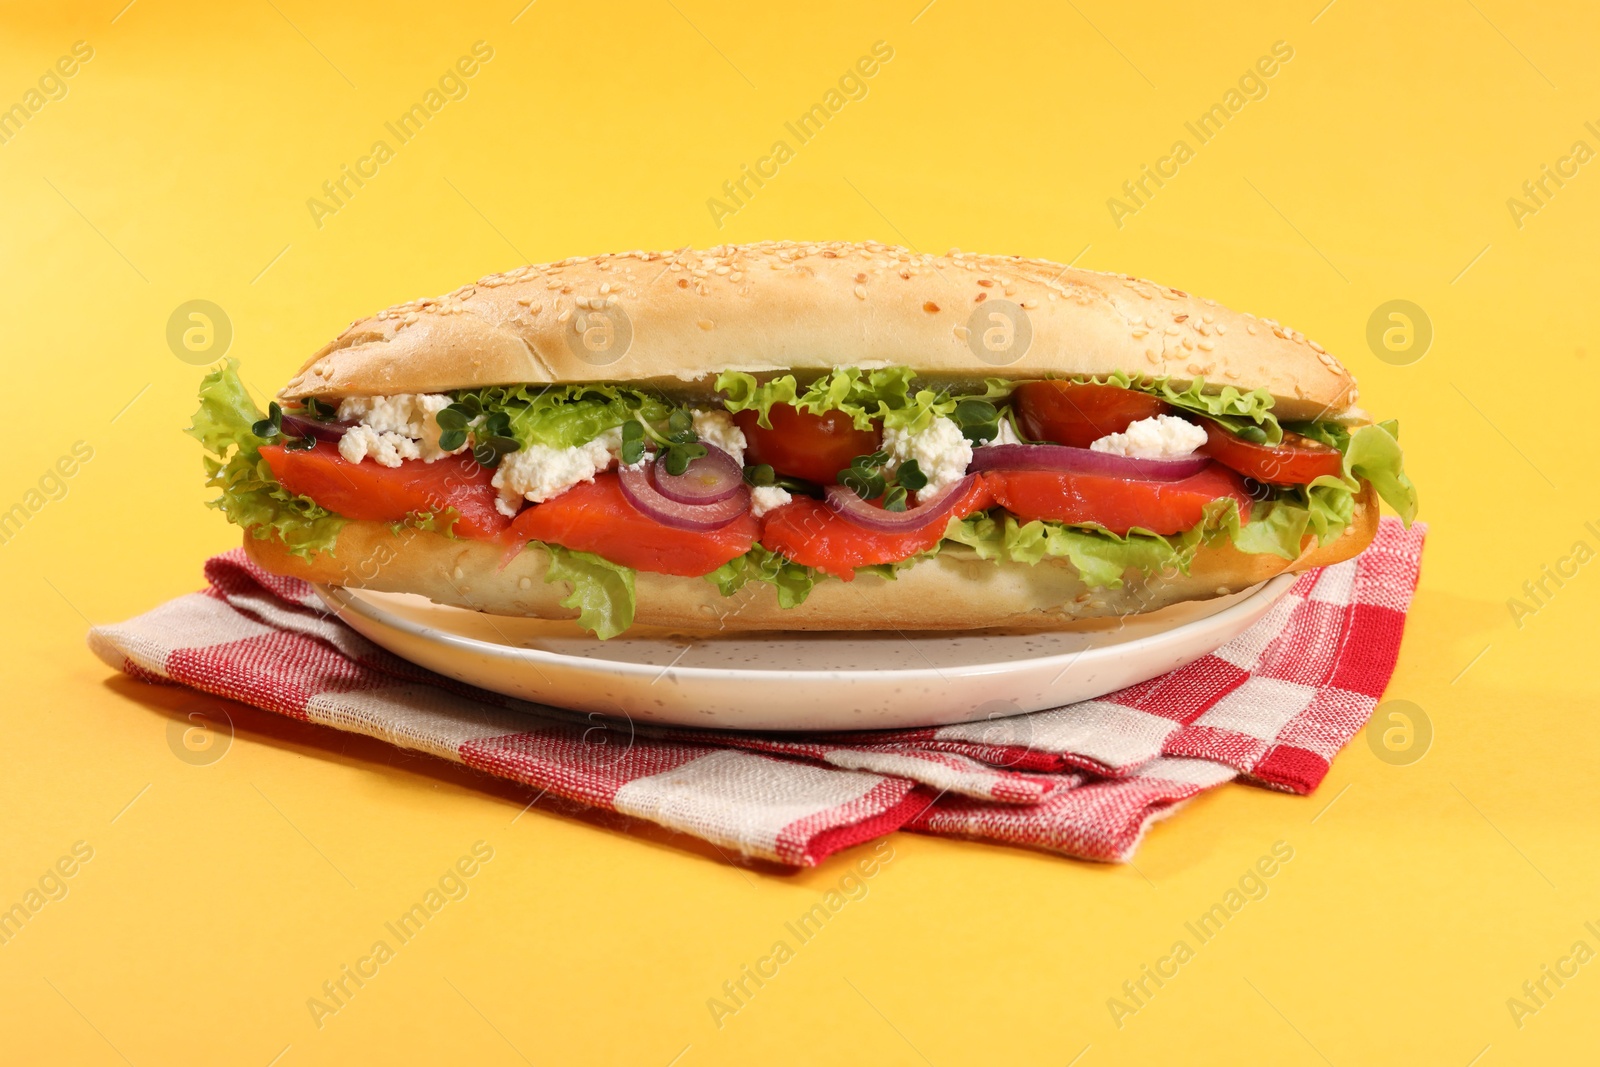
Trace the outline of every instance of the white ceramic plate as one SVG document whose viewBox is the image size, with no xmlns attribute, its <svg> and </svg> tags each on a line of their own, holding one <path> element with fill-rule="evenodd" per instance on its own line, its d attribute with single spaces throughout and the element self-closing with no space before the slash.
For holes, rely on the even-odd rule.
<svg viewBox="0 0 1600 1067">
<path fill-rule="evenodd" d="M 637 628 L 607 642 L 596 641 L 569 623 L 510 617 L 439 605 L 419 596 L 317 585 L 316 592 L 339 617 L 373 642 L 430 670 L 485 689 L 536 702 L 654 723 L 747 730 L 839 730 L 900 728 L 985 720 L 1091 699 L 1178 668 L 1218 648 L 1259 620 L 1293 583 L 1294 575 L 1281 575 L 1250 589 L 1208 602 L 1181 604 L 1147 615 L 1083 625 L 1071 631 L 1026 634 L 855 632 L 690 636 Z"/>
</svg>

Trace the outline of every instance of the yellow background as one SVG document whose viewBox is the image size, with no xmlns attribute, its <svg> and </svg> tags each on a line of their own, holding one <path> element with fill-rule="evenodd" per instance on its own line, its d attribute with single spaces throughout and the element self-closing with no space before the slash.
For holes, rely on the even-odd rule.
<svg viewBox="0 0 1600 1067">
<path fill-rule="evenodd" d="M 0 152 L 0 270 L 7 298 L 0 509 L 20 500 L 77 440 L 94 456 L 0 551 L 6 743 L 0 759 L 0 906 L 10 906 L 80 839 L 95 855 L 0 953 L 0 1056 L 9 1062 L 314 1064 L 467 1060 L 495 1063 L 1009 1062 L 1546 1063 L 1593 1051 L 1600 965 L 1592 961 L 1518 1028 L 1505 1003 L 1600 921 L 1594 637 L 1600 568 L 1588 565 L 1518 627 L 1506 603 L 1583 540 L 1600 549 L 1593 421 L 1600 163 L 1588 163 L 1519 228 L 1505 202 L 1600 121 L 1593 8 L 1471 0 L 1395 6 L 1368 0 L 1238 5 L 982 4 L 969 0 L 777 5 L 688 0 L 347 5 L 288 0 L 104 2 L 0 6 L 0 106 L 9 106 L 79 39 L 95 54 Z M 800 874 L 741 869 L 689 841 L 560 810 L 447 765 L 240 708 L 223 759 L 192 766 L 168 744 L 191 698 L 115 677 L 82 647 L 88 623 L 119 620 L 199 585 L 199 563 L 237 537 L 202 501 L 196 444 L 181 435 L 202 369 L 177 359 L 164 338 L 172 309 L 200 297 L 226 308 L 248 381 L 266 392 L 353 317 L 520 263 L 605 250 L 778 237 L 863 238 L 1036 255 L 1154 278 L 1295 325 L 1350 363 L 1370 411 L 1397 418 L 1432 535 L 1391 698 L 1414 702 L 1433 725 L 1431 751 L 1409 766 L 1382 762 L 1361 735 L 1310 799 L 1229 786 L 1153 830 L 1134 867 L 1101 867 L 1005 848 L 897 834 L 891 863 L 739 1013 L 715 1027 L 705 1001 L 767 950 L 870 846 Z M 305 1003 L 480 838 L 496 850 L 470 887 L 319 1030 Z M 895 58 L 721 230 L 705 204 L 880 39 Z M 480 39 L 495 56 L 347 205 L 317 228 L 305 204 Z M 1279 840 L 1295 859 L 1145 1007 L 1116 1027 L 1106 1005 Z M 1295 56 L 1145 207 L 1116 227 L 1105 204 L 1281 39 Z M 1436 329 L 1431 351 L 1409 366 L 1379 362 L 1364 340 L 1369 314 L 1391 298 L 1416 301 Z"/>
</svg>

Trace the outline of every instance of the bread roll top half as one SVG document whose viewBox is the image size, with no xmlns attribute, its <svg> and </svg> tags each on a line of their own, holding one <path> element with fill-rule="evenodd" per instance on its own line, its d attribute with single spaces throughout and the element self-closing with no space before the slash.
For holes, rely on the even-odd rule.
<svg viewBox="0 0 1600 1067">
<path fill-rule="evenodd" d="M 791 371 L 804 380 L 840 367 L 910 366 L 931 383 L 957 385 L 994 377 L 1018 380 L 1126 375 L 1168 377 L 1181 387 L 1204 378 L 1208 391 L 1267 389 L 1280 419 L 1297 420 L 1337 415 L 1356 404 L 1357 389 L 1349 373 L 1317 343 L 1280 324 L 1132 276 L 1092 272 L 1038 259 L 952 252 L 939 256 L 879 243 L 770 242 L 699 250 L 619 253 L 525 266 L 487 277 L 445 295 L 397 305 L 355 323 L 311 358 L 279 394 L 285 400 L 438 392 L 495 385 L 627 382 L 688 399 L 712 396 L 715 375 L 728 370 L 764 375 Z"/>
</svg>

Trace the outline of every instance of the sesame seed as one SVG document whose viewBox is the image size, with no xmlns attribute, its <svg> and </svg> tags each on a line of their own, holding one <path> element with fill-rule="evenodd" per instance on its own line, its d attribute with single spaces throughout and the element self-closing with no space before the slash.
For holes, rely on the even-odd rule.
<svg viewBox="0 0 1600 1067">
<path fill-rule="evenodd" d="M 1131 335 L 1133 339 L 1141 339 L 1147 336 L 1149 331 L 1144 329 L 1135 329 Z"/>
<path fill-rule="evenodd" d="M 571 318 L 573 313 L 571 309 L 563 309 L 557 316 L 559 322 L 565 323 Z"/>
<path fill-rule="evenodd" d="M 1187 365 L 1187 371 L 1191 374 L 1198 375 L 1202 373 L 1202 367 L 1197 363 L 1191 363 Z"/>
<path fill-rule="evenodd" d="M 697 322 L 697 326 L 704 331 L 709 331 L 713 329 L 714 323 L 708 319 L 699 319 Z"/>
<path fill-rule="evenodd" d="M 866 290 L 864 285 L 857 284 L 853 290 L 856 297 L 860 299 L 866 299 Z"/>
<path fill-rule="evenodd" d="M 932 301 L 927 301 L 922 305 L 922 309 L 926 312 L 932 314 L 938 313 L 940 309 L 938 304 Z"/>
<path fill-rule="evenodd" d="M 1314 341 L 1309 341 L 1309 347 L 1315 352 L 1322 354 L 1326 351 L 1321 345 Z"/>
<path fill-rule="evenodd" d="M 1253 336 L 1257 334 L 1257 329 L 1253 323 L 1247 323 L 1246 326 L 1248 333 Z"/>
<path fill-rule="evenodd" d="M 1219 323 L 1215 325 L 1215 330 L 1218 335 L 1225 335 L 1227 331 L 1227 324 Z"/>
<path fill-rule="evenodd" d="M 1208 340 L 1201 340 L 1198 344 L 1199 348 L 1204 351 L 1212 351 L 1215 347 L 1215 342 Z"/>
</svg>

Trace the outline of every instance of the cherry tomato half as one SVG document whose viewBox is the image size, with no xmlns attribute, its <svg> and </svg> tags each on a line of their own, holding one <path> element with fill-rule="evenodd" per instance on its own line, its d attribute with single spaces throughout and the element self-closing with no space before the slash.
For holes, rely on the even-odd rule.
<svg viewBox="0 0 1600 1067">
<path fill-rule="evenodd" d="M 771 429 L 760 427 L 757 412 L 750 410 L 735 413 L 733 417 L 747 440 L 746 464 L 770 464 L 778 474 L 831 485 L 839 472 L 848 467 L 852 459 L 875 452 L 881 440 L 881 433 L 876 427 L 865 431 L 856 429 L 848 415 L 837 410 L 819 415 L 800 411 L 789 405 L 775 403 L 770 410 Z"/>
<path fill-rule="evenodd" d="M 1028 438 L 1081 448 L 1106 435 L 1125 431 L 1132 422 L 1171 412 L 1171 406 L 1154 396 L 1113 385 L 1048 380 L 1027 382 L 1017 387 L 1012 397 L 1019 427 Z"/>
<path fill-rule="evenodd" d="M 1306 484 L 1321 476 L 1341 476 L 1344 458 L 1338 450 L 1302 435 L 1286 432 L 1278 445 L 1255 444 L 1238 437 L 1211 420 L 1203 420 L 1208 440 L 1202 450 L 1230 468 L 1262 482 L 1273 484 Z"/>
</svg>

